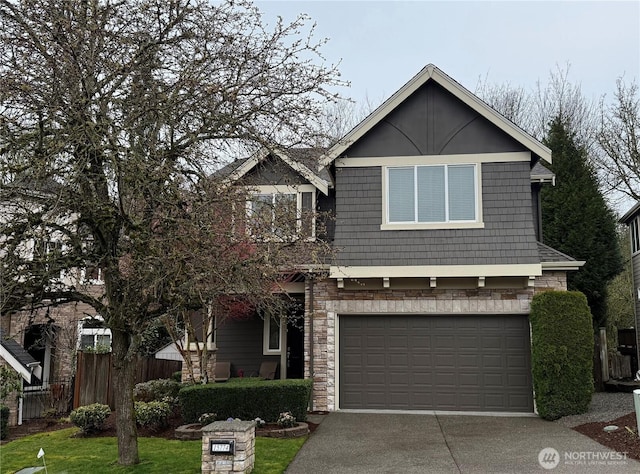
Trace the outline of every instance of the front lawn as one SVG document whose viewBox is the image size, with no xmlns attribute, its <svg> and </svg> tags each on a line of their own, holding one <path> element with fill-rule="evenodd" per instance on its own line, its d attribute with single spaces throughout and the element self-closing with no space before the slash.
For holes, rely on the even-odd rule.
<svg viewBox="0 0 640 474">
<path fill-rule="evenodd" d="M 42 466 L 42 459 L 37 459 L 37 454 L 41 447 L 44 451 L 46 464 L 49 472 L 64 472 L 70 474 L 128 473 L 161 474 L 169 473 L 182 474 L 201 473 L 201 441 L 191 441 L 168 440 L 161 438 L 138 438 L 141 463 L 133 467 L 122 467 L 117 465 L 117 441 L 112 437 L 76 438 L 71 436 L 78 431 L 76 427 L 61 430 L 31 435 L 0 446 L 0 473 L 5 474 L 13 473 L 25 467 Z M 307 438 L 280 439 L 256 437 L 256 451 L 255 474 L 282 474 Z"/>
</svg>

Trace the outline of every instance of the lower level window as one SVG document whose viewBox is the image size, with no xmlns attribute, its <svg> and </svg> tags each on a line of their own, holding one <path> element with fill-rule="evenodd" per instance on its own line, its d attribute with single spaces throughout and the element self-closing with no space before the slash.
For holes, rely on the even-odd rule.
<svg viewBox="0 0 640 474">
<path fill-rule="evenodd" d="M 263 347 L 263 354 L 268 355 L 281 354 L 282 324 L 279 317 L 271 316 L 273 317 L 265 317 L 264 320 Z"/>
</svg>

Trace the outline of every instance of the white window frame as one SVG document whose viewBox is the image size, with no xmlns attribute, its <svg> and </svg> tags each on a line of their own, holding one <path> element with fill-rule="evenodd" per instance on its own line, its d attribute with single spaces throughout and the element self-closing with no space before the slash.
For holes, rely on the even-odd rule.
<svg viewBox="0 0 640 474">
<path fill-rule="evenodd" d="M 109 336 L 110 341 L 109 346 L 111 353 L 112 349 L 113 337 L 110 329 L 105 327 L 101 328 L 84 328 L 84 322 L 90 319 L 96 319 L 102 321 L 105 319 L 98 315 L 93 318 L 89 317 L 84 318 L 78 322 L 78 333 L 77 344 L 78 350 L 83 350 L 82 341 L 82 336 L 93 336 L 93 349 L 96 349 L 97 345 L 97 336 Z"/>
<path fill-rule="evenodd" d="M 383 212 L 381 230 L 399 230 L 432 229 L 475 228 L 483 228 L 484 224 L 482 220 L 481 181 L 481 163 L 473 162 L 457 162 L 453 163 L 431 163 L 403 164 L 396 166 L 389 165 L 382 167 L 383 195 Z M 418 167 L 445 167 L 445 180 L 444 184 L 445 188 L 445 206 L 446 220 L 441 222 L 419 222 L 417 219 L 417 207 L 415 198 L 418 194 L 416 176 Z M 475 219 L 471 220 L 448 220 L 449 209 L 448 198 L 448 168 L 451 166 L 472 166 L 474 171 L 474 181 Z M 391 222 L 389 216 L 389 170 L 398 168 L 409 168 L 413 169 L 415 190 L 414 195 L 414 220 L 406 222 Z"/>
<path fill-rule="evenodd" d="M 640 251 L 640 216 L 637 216 L 630 222 L 629 227 L 630 237 L 631 251 L 632 255 L 633 255 Z"/>
<path fill-rule="evenodd" d="M 273 349 L 269 346 L 272 322 L 275 323 L 277 316 L 266 317 L 265 315 L 264 319 L 263 330 L 263 355 L 281 355 L 282 353 L 284 331 L 283 330 L 286 326 L 286 319 L 281 318 L 279 323 L 278 340 L 279 347 L 277 349 Z"/>
<path fill-rule="evenodd" d="M 264 195 L 272 195 L 272 205 L 275 205 L 275 195 L 296 195 L 296 234 L 302 231 L 303 194 L 304 193 L 311 193 L 311 210 L 315 211 L 317 203 L 317 195 L 315 186 L 308 184 L 301 185 L 270 185 L 254 186 L 249 188 L 249 198 L 246 204 L 246 213 L 248 220 L 247 231 L 251 232 L 250 218 L 253 210 L 253 201 L 250 197 Z M 311 224 L 311 235 L 306 240 L 314 240 L 316 236 L 316 217 L 314 211 Z M 272 229 L 275 236 L 276 228 Z"/>
</svg>

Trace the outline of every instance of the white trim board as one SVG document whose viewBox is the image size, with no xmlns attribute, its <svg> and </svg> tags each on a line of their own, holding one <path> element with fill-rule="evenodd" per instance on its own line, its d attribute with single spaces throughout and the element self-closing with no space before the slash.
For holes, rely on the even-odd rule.
<svg viewBox="0 0 640 474">
<path fill-rule="evenodd" d="M 493 153 L 471 154 L 439 155 L 392 156 L 374 157 L 342 157 L 335 160 L 335 167 L 340 168 L 370 167 L 387 166 L 406 166 L 427 165 L 460 164 L 497 163 L 522 162 L 531 162 L 531 152 L 513 152 L 511 153 Z"/>
<path fill-rule="evenodd" d="M 382 277 L 395 278 L 430 277 L 499 277 L 520 276 L 533 277 L 542 275 L 542 264 L 514 264 L 510 265 L 446 265 L 396 266 L 330 266 L 329 278 L 378 278 Z"/>
</svg>

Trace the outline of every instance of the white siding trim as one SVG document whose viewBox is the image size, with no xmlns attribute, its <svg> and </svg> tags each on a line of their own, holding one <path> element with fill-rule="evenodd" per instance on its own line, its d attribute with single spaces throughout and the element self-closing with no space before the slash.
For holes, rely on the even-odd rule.
<svg viewBox="0 0 640 474">
<path fill-rule="evenodd" d="M 395 278 L 440 277 L 479 277 L 538 276 L 542 276 L 542 264 L 506 264 L 504 265 L 433 265 L 411 266 L 331 266 L 329 278 L 380 278 L 384 277 Z"/>
</svg>

